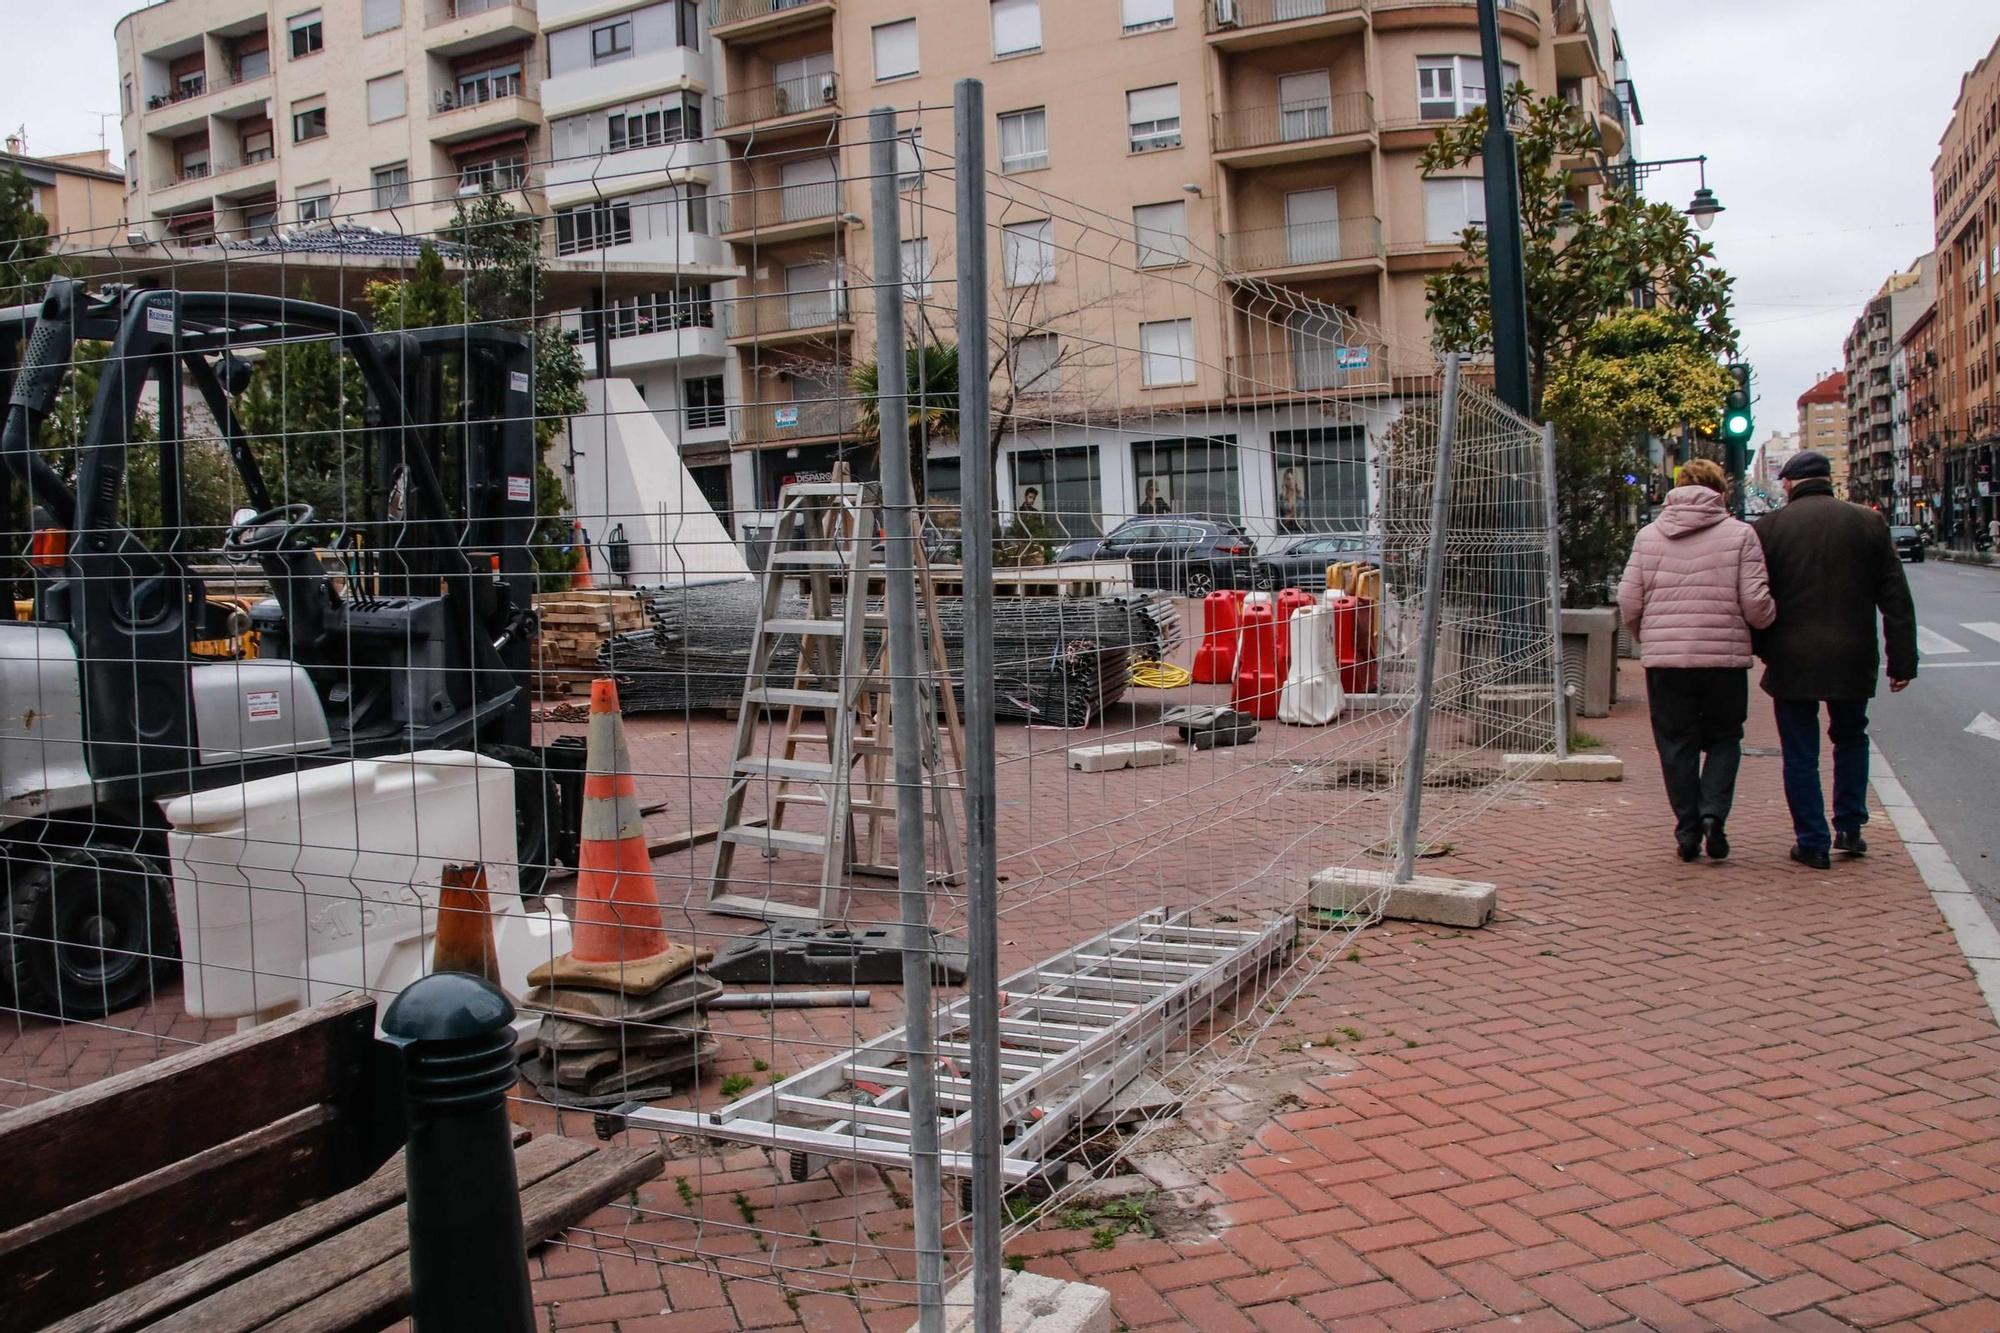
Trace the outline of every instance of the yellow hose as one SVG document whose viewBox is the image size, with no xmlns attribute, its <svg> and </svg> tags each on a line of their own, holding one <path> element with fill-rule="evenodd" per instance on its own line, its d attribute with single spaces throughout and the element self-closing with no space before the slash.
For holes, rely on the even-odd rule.
<svg viewBox="0 0 2000 1333">
<path fill-rule="evenodd" d="M 1141 660 L 1132 663 L 1129 677 L 1131 685 L 1142 688 L 1171 689 L 1189 686 L 1193 683 L 1191 673 L 1185 669 L 1166 662 L 1155 660 Z"/>
</svg>

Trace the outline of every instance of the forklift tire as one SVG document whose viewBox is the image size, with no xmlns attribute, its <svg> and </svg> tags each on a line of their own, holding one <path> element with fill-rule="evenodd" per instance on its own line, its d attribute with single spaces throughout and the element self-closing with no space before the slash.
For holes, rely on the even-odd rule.
<svg viewBox="0 0 2000 1333">
<path fill-rule="evenodd" d="M 156 866 L 145 857 L 129 851 L 76 848 L 48 848 L 12 858 L 13 872 L 7 886 L 7 936 L 0 940 L 0 963 L 19 1011 L 63 1020 L 96 1019 L 151 998 L 156 982 L 171 974 L 179 951 L 172 908 Z"/>
<path fill-rule="evenodd" d="M 481 754 L 512 765 L 516 774 L 516 859 L 518 866 L 519 893 L 525 901 L 542 897 L 552 866 L 548 820 L 561 817 L 561 805 L 538 753 L 527 747 L 492 745 L 481 748 Z"/>
</svg>

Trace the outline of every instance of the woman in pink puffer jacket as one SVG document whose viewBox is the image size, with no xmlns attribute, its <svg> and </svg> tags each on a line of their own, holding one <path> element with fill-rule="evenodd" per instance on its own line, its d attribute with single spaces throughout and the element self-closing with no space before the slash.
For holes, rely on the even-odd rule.
<svg viewBox="0 0 2000 1333">
<path fill-rule="evenodd" d="M 1703 848 L 1717 861 L 1729 855 L 1725 824 L 1732 804 L 1748 701 L 1748 671 L 1753 662 L 1751 631 L 1769 626 L 1776 614 L 1760 544 L 1752 527 L 1727 515 L 1727 480 L 1719 464 L 1697 459 L 1681 468 L 1682 484 L 1669 492 L 1661 514 L 1639 533 L 1617 594 L 1623 623 L 1641 645 L 1653 729 L 1669 799 L 1676 818 L 1675 838 L 1682 861 L 1696 860 Z"/>
</svg>

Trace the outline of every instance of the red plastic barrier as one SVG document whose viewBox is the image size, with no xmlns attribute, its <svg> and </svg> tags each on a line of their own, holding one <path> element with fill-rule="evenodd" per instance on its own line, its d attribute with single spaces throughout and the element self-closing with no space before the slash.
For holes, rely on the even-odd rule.
<svg viewBox="0 0 2000 1333">
<path fill-rule="evenodd" d="M 1338 592 L 1328 594 L 1327 603 L 1331 620 L 1331 634 L 1343 692 L 1355 691 L 1357 627 L 1359 605 L 1355 598 Z"/>
<path fill-rule="evenodd" d="M 1343 690 L 1350 693 L 1375 693 L 1379 686 L 1379 662 L 1378 653 L 1379 631 L 1379 609 L 1377 601 L 1369 596 L 1357 599 L 1355 640 L 1356 644 L 1353 683 L 1349 685 L 1347 673 L 1343 669 Z"/>
<path fill-rule="evenodd" d="M 1236 664 L 1241 595 L 1226 590 L 1209 593 L 1203 600 L 1203 634 L 1192 666 L 1192 677 L 1196 684 L 1231 684 Z"/>
<path fill-rule="evenodd" d="M 1313 605 L 1316 600 L 1313 595 L 1295 588 L 1285 588 L 1278 592 L 1275 602 L 1277 622 L 1278 652 L 1277 670 L 1281 681 L 1289 677 L 1291 643 L 1289 629 L 1289 620 L 1299 609 Z"/>
<path fill-rule="evenodd" d="M 1283 676 L 1279 666 L 1281 631 L 1274 607 L 1266 602 L 1243 607 L 1240 650 L 1232 688 L 1231 707 L 1258 720 L 1275 720 Z"/>
</svg>

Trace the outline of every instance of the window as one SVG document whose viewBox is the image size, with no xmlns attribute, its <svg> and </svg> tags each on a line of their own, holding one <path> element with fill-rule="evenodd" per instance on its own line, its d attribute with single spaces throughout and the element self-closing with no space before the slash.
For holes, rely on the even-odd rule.
<svg viewBox="0 0 2000 1333">
<path fill-rule="evenodd" d="M 259 44 L 253 47 L 239 47 L 236 54 L 236 77 L 239 82 L 245 82 L 264 77 L 270 73 L 270 51 L 263 34 L 258 34 L 255 39 Z"/>
<path fill-rule="evenodd" d="M 364 0 L 363 15 L 363 32 L 365 36 L 400 27 L 403 20 L 403 0 Z"/>
<path fill-rule="evenodd" d="M 1448 120 L 1458 118 L 1485 102 L 1486 94 L 1483 64 L 1477 56 L 1427 56 L 1418 58 L 1418 107 L 1420 120 Z M 1520 66 L 1513 62 L 1503 62 L 1503 77 L 1509 86 L 1520 81 Z"/>
<path fill-rule="evenodd" d="M 123 80 L 122 89 L 123 111 L 127 116 L 134 112 L 134 99 L 133 80 L 128 74 Z"/>
<path fill-rule="evenodd" d="M 323 181 L 300 188 L 296 203 L 298 221 L 302 224 L 322 222 L 331 219 L 331 182 Z"/>
<path fill-rule="evenodd" d="M 246 234 L 250 240 L 275 236 L 278 214 L 276 199 L 244 205 L 244 217 Z"/>
<path fill-rule="evenodd" d="M 686 207 L 686 228 L 691 234 L 710 234 L 709 189 L 705 183 L 689 182 L 682 189 Z"/>
<path fill-rule="evenodd" d="M 898 190 L 914 189 L 922 183 L 921 130 L 913 128 L 900 134 L 897 146 L 898 176 Z"/>
<path fill-rule="evenodd" d="M 1174 21 L 1174 0 L 1122 0 L 1122 18 L 1124 31 L 1131 32 L 1171 26 Z"/>
<path fill-rule="evenodd" d="M 323 96 L 292 104 L 292 130 L 295 144 L 327 136 L 328 131 L 326 110 Z"/>
<path fill-rule="evenodd" d="M 999 115 L 1000 169 L 1004 174 L 1047 168 L 1049 162 L 1046 111 L 1040 107 Z"/>
<path fill-rule="evenodd" d="M 1098 449 L 1092 446 L 1045 449 L 1021 449 L 1008 455 L 1012 477 L 1012 495 L 1001 500 L 1020 528 L 1045 538 L 1060 540 L 1099 536 L 1101 532 L 1101 492 Z"/>
<path fill-rule="evenodd" d="M 498 156 L 459 163 L 460 181 L 458 193 L 462 195 L 475 194 L 490 190 L 498 192 L 520 187 L 525 180 L 524 159 L 519 153 Z"/>
<path fill-rule="evenodd" d="M 594 66 L 631 58 L 634 52 L 633 37 L 633 22 L 628 16 L 591 28 L 591 61 Z"/>
<path fill-rule="evenodd" d="M 1131 150 L 1135 152 L 1176 147 L 1180 146 L 1180 102 L 1177 84 L 1169 84 L 1127 92 L 1129 139 Z"/>
<path fill-rule="evenodd" d="M 210 172 L 209 146 L 206 135 L 198 135 L 176 143 L 176 152 L 178 175 L 181 180 L 195 179 L 208 176 Z"/>
<path fill-rule="evenodd" d="M 402 117 L 406 112 L 406 81 L 402 71 L 369 80 L 366 85 L 369 124 L 375 124 Z"/>
<path fill-rule="evenodd" d="M 1052 282 L 1055 277 L 1056 262 L 1051 219 L 1006 225 L 1003 230 L 1003 269 L 1005 285 L 1009 287 L 1022 287 Z"/>
<path fill-rule="evenodd" d="M 993 54 L 997 57 L 1036 51 L 1041 48 L 1041 21 L 1038 0 L 990 0 L 990 15 Z"/>
<path fill-rule="evenodd" d="M 1018 393 L 1050 394 L 1059 388 L 1057 369 L 1060 358 L 1058 335 L 1051 333 L 1025 335 L 1015 340 L 1012 349 L 1012 383 Z"/>
<path fill-rule="evenodd" d="M 1157 387 L 1192 383 L 1194 379 L 1194 341 L 1193 320 L 1184 318 L 1140 323 L 1139 327 L 1142 379 L 1144 387 Z"/>
<path fill-rule="evenodd" d="M 317 53 L 324 48 L 322 14 L 318 8 L 290 17 L 288 25 L 291 58 L 297 59 Z"/>
<path fill-rule="evenodd" d="M 138 185 L 138 163 L 136 150 L 128 151 L 125 177 L 128 190 L 135 190 Z"/>
<path fill-rule="evenodd" d="M 901 240 L 901 276 L 903 297 L 907 300 L 916 300 L 930 295 L 930 261 L 927 238 Z"/>
<path fill-rule="evenodd" d="M 1239 519 L 1240 505 L 1237 451 L 1233 435 L 1207 438 L 1177 439 L 1136 442 L 1132 449 L 1140 512 L 1185 514 L 1234 523 Z"/>
<path fill-rule="evenodd" d="M 557 255 L 569 255 L 628 243 L 633 239 L 629 203 L 620 201 L 598 203 L 557 211 Z"/>
<path fill-rule="evenodd" d="M 1424 184 L 1426 242 L 1430 244 L 1456 244 L 1467 227 L 1485 227 L 1484 183 L 1481 178 L 1428 179 Z"/>
<path fill-rule="evenodd" d="M 583 318 L 586 334 L 594 340 L 599 317 L 603 318 L 606 335 L 613 339 L 687 328 L 714 326 L 714 306 L 711 284 L 695 284 L 686 287 L 616 299 L 599 314 L 587 311 Z"/>
<path fill-rule="evenodd" d="M 683 382 L 683 393 L 686 427 L 689 431 L 721 428 L 726 424 L 724 380 L 720 375 L 689 379 Z"/>
<path fill-rule="evenodd" d="M 918 72 L 917 19 L 911 18 L 877 26 L 872 29 L 874 76 L 877 82 L 913 75 Z"/>
<path fill-rule="evenodd" d="M 702 134 L 701 104 L 699 94 L 683 92 L 669 97 L 660 105 L 641 108 L 629 107 L 608 117 L 606 151 L 614 153 L 700 138 Z"/>
<path fill-rule="evenodd" d="M 522 65 L 518 59 L 461 74 L 457 77 L 454 106 L 472 106 L 505 97 L 518 96 L 522 90 Z"/>
<path fill-rule="evenodd" d="M 1176 200 L 1168 203 L 1143 205 L 1134 207 L 1134 221 L 1138 267 L 1174 266 L 1189 259 L 1186 201 Z"/>
<path fill-rule="evenodd" d="M 386 209 L 408 203 L 410 196 L 408 163 L 404 162 L 374 169 L 372 175 L 375 209 Z"/>
<path fill-rule="evenodd" d="M 1364 429 L 1357 426 L 1274 431 L 1272 450 L 1276 491 L 1276 527 L 1280 534 L 1366 530 L 1370 513 L 1367 450 Z"/>
</svg>

